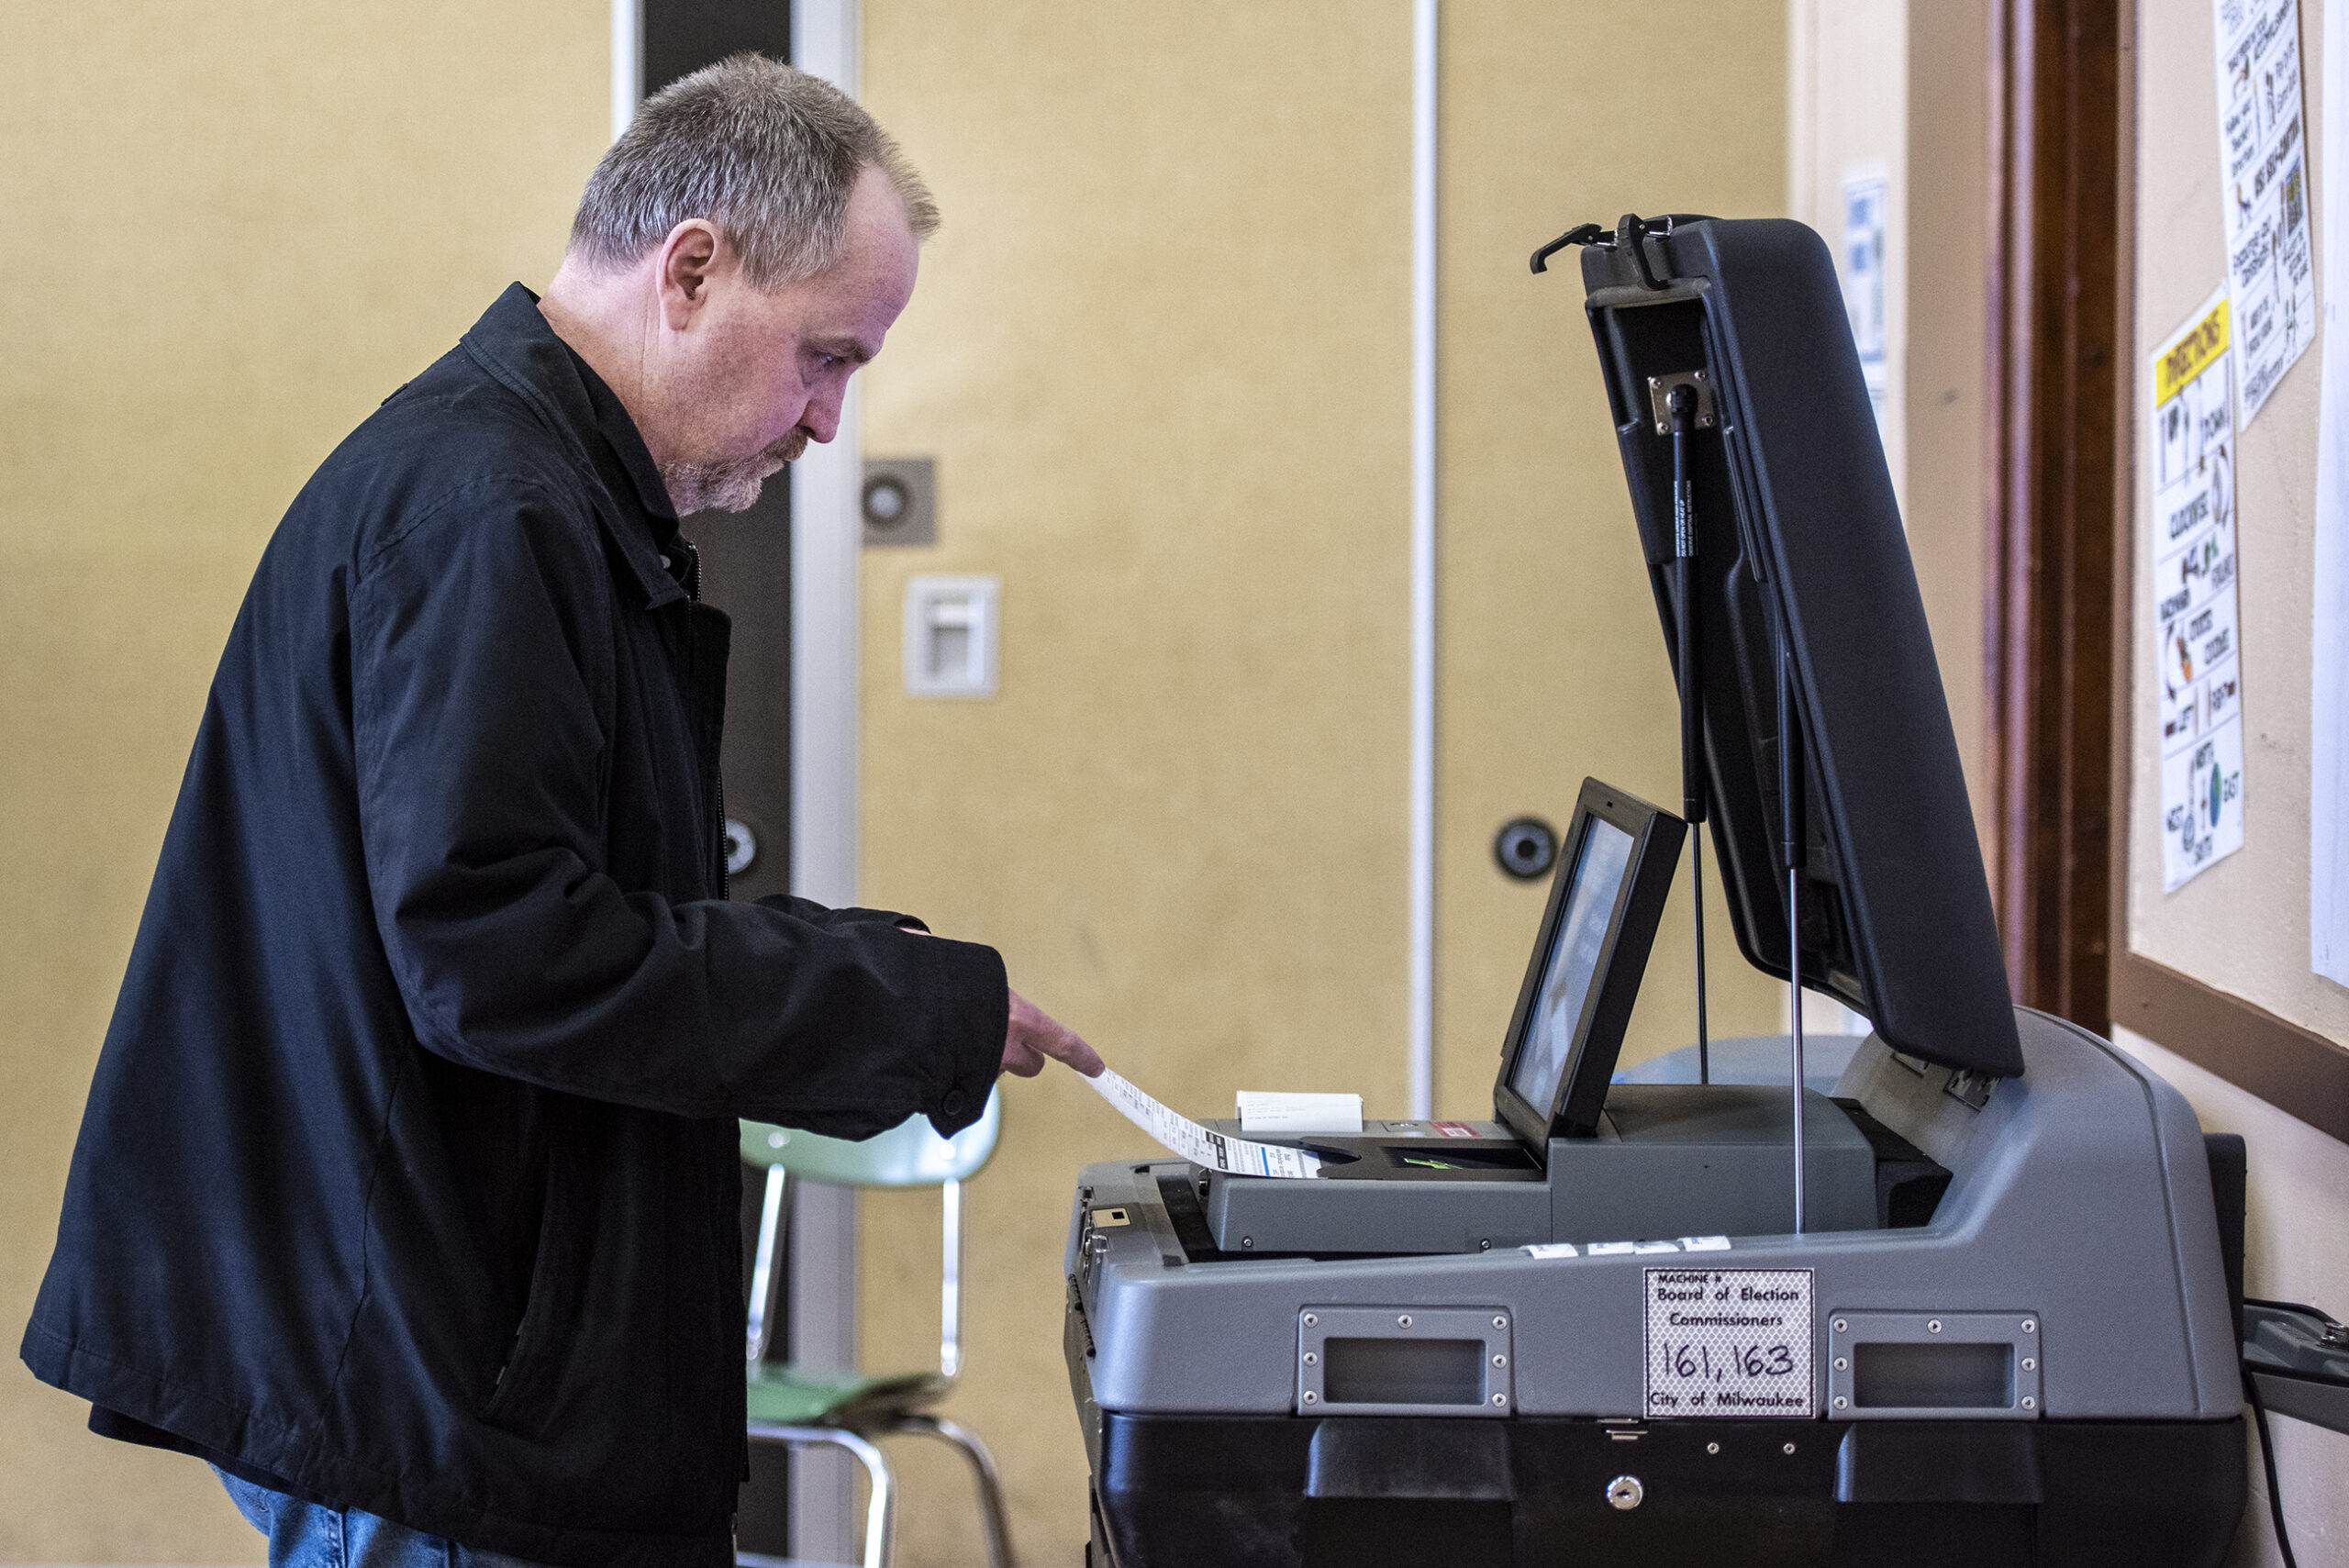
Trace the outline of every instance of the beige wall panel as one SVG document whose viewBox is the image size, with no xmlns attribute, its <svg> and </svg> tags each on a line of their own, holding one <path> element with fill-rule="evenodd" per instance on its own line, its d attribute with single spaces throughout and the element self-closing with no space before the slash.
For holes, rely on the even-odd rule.
<svg viewBox="0 0 2349 1568">
<path fill-rule="evenodd" d="M 1872 168 L 1887 177 L 1885 270 L 1887 395 L 1883 434 L 1887 462 L 1904 505 L 1909 494 L 1905 474 L 1907 314 L 1909 278 L 1909 38 L 1911 0 L 1789 0 L 1788 212 L 1820 232 L 1835 256 L 1839 273 L 1846 269 L 1843 201 L 1846 176 Z M 1922 6 L 1968 9 L 1974 0 L 1914 0 Z"/>
<path fill-rule="evenodd" d="M 1635 211 L 1771 217 L 1785 212 L 1787 38 L 1784 0 L 1725 0 L 1707 6 L 1702 25 L 1647 5 L 1513 2 L 1447 6 L 1442 43 L 1440 717 L 1437 1112 L 1453 1117 L 1488 1117 L 1498 1052 L 1543 905 L 1545 884 L 1512 882 L 1494 863 L 1491 840 L 1506 819 L 1531 811 L 1564 828 L 1584 775 L 1596 775 L 1675 811 L 1679 805 L 1677 708 L 1664 639 L 1642 559 L 1572 254 L 1542 277 L 1528 272 L 1531 250 L 1574 224 Z M 1693 940 L 1684 871 L 1666 915 L 1623 1056 L 1627 1063 L 1694 1040 Z M 1781 991 L 1739 958 L 1710 870 L 1711 1026 L 1718 1036 L 1776 1029 Z"/>
<path fill-rule="evenodd" d="M 2349 1217 L 2349 1147 L 2129 1029 L 2115 1029 L 2114 1040 L 2188 1096 L 2205 1131 L 2243 1135 L 2248 1156 L 2245 1254 L 2245 1293 L 2257 1298 L 2314 1304 L 2338 1317 L 2349 1304 L 2349 1254 L 2338 1243 Z M 2281 1495 L 2299 1563 L 2338 1563 L 2349 1536 L 2349 1436 L 2291 1418 L 2272 1418 Z M 2230 1562 L 2232 1568 L 2275 1568 L 2281 1563 L 2267 1513 L 2266 1480 L 2254 1446 L 2246 1454 L 2252 1494 Z"/>
<path fill-rule="evenodd" d="M 2311 973 L 2309 911 L 2310 663 L 2320 340 L 2287 373 L 2254 422 L 2239 433 L 2237 464 L 2239 624 L 2243 627 L 2244 847 L 2171 894 L 2163 893 L 2156 720 L 2146 654 L 2154 637 L 2150 569 L 2141 542 L 2132 554 L 2133 786 L 2129 816 L 2128 943 L 2132 950 L 2338 1040 L 2349 1040 L 2349 991 Z M 2141 453 L 2151 409 L 2150 352 L 2224 281 L 2211 28 L 2209 11 L 2149 4 L 2140 6 L 2135 346 L 2130 366 L 2136 417 L 2129 437 Z M 2321 6 L 2310 0 L 2300 6 L 2311 185 L 2321 191 Z M 2137 539 L 2150 525 L 2150 475 L 2140 458 L 2133 481 Z"/>
<path fill-rule="evenodd" d="M 1899 337 L 1905 342 L 1906 373 L 1897 386 L 1903 399 L 1904 517 L 1978 832 L 1986 849 L 1991 841 L 1992 789 L 1984 770 L 1987 720 L 1983 636 L 1987 559 L 1985 528 L 1987 284 L 1988 273 L 1988 0 L 1908 0 L 1907 166 L 1895 182 L 1907 214 Z M 1930 193 L 1929 199 L 1909 200 L 1911 191 Z"/>
<path fill-rule="evenodd" d="M 1983 658 L 1986 295 L 1987 273 L 1988 0 L 1790 0 L 1789 209 L 1828 239 L 1841 269 L 1846 265 L 1842 182 L 1856 168 L 1881 166 L 1887 177 L 1886 341 L 1888 385 L 1885 446 L 1902 509 L 1978 832 L 1988 842 L 1991 795 L 1984 773 L 1986 704 Z"/>
<path fill-rule="evenodd" d="M 866 450 L 938 458 L 941 544 L 864 555 L 863 896 L 1003 950 L 1016 986 L 1086 1035 L 1139 1084 L 1196 1115 L 1227 1114 L 1237 1088 L 1341 1087 L 1387 1107 L 1404 1097 L 1410 16 L 1403 5 L 968 6 L 943 0 L 869 0 L 864 12 L 864 94 L 935 186 L 946 217 L 913 304 L 866 383 Z M 1003 1151 L 971 1188 L 969 1373 L 955 1405 L 1002 1460 L 1025 1562 L 1076 1563 L 1085 1534 L 1084 1457 L 1060 1356 L 1063 1238 L 1077 1165 L 1150 1151 L 1146 1141 L 1072 1075 L 1008 1085 Z M 1001 695 L 975 703 L 908 698 L 899 665 L 900 601 L 907 574 L 941 571 L 1001 574 Z M 914 1194 L 863 1204 L 866 1363 L 916 1366 L 935 1356 L 936 1200 Z M 899 1562 L 916 1567 L 978 1559 L 967 1484 L 948 1457 L 897 1444 L 908 1488 Z"/>
<path fill-rule="evenodd" d="M 582 0 L 310 6 L 284 0 L 207 7 L 151 3 L 15 8 L 10 12 L 11 89 L 0 98 L 0 158 L 10 172 L 0 239 L 13 288 L 0 314 L 0 535 L 13 563 L 0 588 L 0 1314 L 12 1350 L 49 1253 L 73 1130 L 210 673 L 259 549 L 306 473 L 379 400 L 444 350 L 508 280 L 542 283 L 559 257 L 572 203 L 607 132 L 607 10 Z M 195 1462 L 100 1440 L 82 1430 L 86 1407 L 36 1384 L 11 1354 L 0 1374 L 0 1562 L 258 1562 L 262 1545 Z"/>
</svg>

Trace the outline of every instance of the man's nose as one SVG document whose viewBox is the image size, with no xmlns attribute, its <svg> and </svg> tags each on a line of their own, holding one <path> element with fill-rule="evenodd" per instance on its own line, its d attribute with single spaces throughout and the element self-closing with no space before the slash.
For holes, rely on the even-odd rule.
<svg viewBox="0 0 2349 1568">
<path fill-rule="evenodd" d="M 818 389 L 811 396 L 799 422 L 809 431 L 813 440 L 819 443 L 829 442 L 837 433 L 843 397 L 843 389 L 835 385 Z"/>
</svg>

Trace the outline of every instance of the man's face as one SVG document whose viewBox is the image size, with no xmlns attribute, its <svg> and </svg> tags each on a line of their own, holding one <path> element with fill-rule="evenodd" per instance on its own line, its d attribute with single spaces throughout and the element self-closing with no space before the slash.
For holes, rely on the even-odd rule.
<svg viewBox="0 0 2349 1568">
<path fill-rule="evenodd" d="M 825 272 L 768 293 L 751 285 L 729 248 L 702 285 L 709 292 L 685 329 L 671 336 L 661 395 L 673 439 L 661 469 L 679 514 L 707 509 L 744 510 L 757 500 L 763 481 L 799 456 L 808 442 L 833 439 L 850 375 L 879 352 L 886 333 L 911 296 L 918 250 L 897 195 L 879 170 L 867 167 L 852 195 L 848 214 L 848 245 L 841 259 Z"/>
</svg>

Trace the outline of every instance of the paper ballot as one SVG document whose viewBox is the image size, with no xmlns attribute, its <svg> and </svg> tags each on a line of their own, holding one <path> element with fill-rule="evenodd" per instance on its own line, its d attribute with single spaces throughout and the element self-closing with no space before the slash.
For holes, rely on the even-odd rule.
<svg viewBox="0 0 2349 1568">
<path fill-rule="evenodd" d="M 1318 1177 L 1320 1161 L 1302 1151 L 1229 1137 L 1181 1116 L 1147 1095 L 1115 1072 L 1105 1068 L 1102 1073 L 1086 1081 L 1108 1102 L 1164 1148 L 1197 1164 L 1230 1173 L 1286 1178 Z"/>
</svg>

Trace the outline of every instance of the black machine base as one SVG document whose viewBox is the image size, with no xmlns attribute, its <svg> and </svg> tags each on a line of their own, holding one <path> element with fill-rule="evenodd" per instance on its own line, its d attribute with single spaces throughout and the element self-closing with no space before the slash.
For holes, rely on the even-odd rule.
<svg viewBox="0 0 2349 1568">
<path fill-rule="evenodd" d="M 1921 1568 L 2122 1568 L 2221 1564 L 2244 1502 L 2242 1423 L 1687 1421 L 1618 1428 L 1586 1420 L 1123 1417 L 1102 1418 L 1087 1568 L 1520 1568 L 1574 1562 L 1636 1568 L 1703 1562 Z"/>
<path fill-rule="evenodd" d="M 1575 1563 L 1644 1568 L 1720 1562 L 1753 1568 L 2216 1568 L 2225 1558 L 2247 1496 L 2243 1421 L 1832 1421 L 1708 1419 L 1636 1422 L 1523 1417 L 1506 1419 L 1121 1415 L 1092 1404 L 1081 1315 L 1071 1312 L 1068 1350 L 1092 1473 L 1089 1568 L 1518 1568 Z"/>
</svg>

